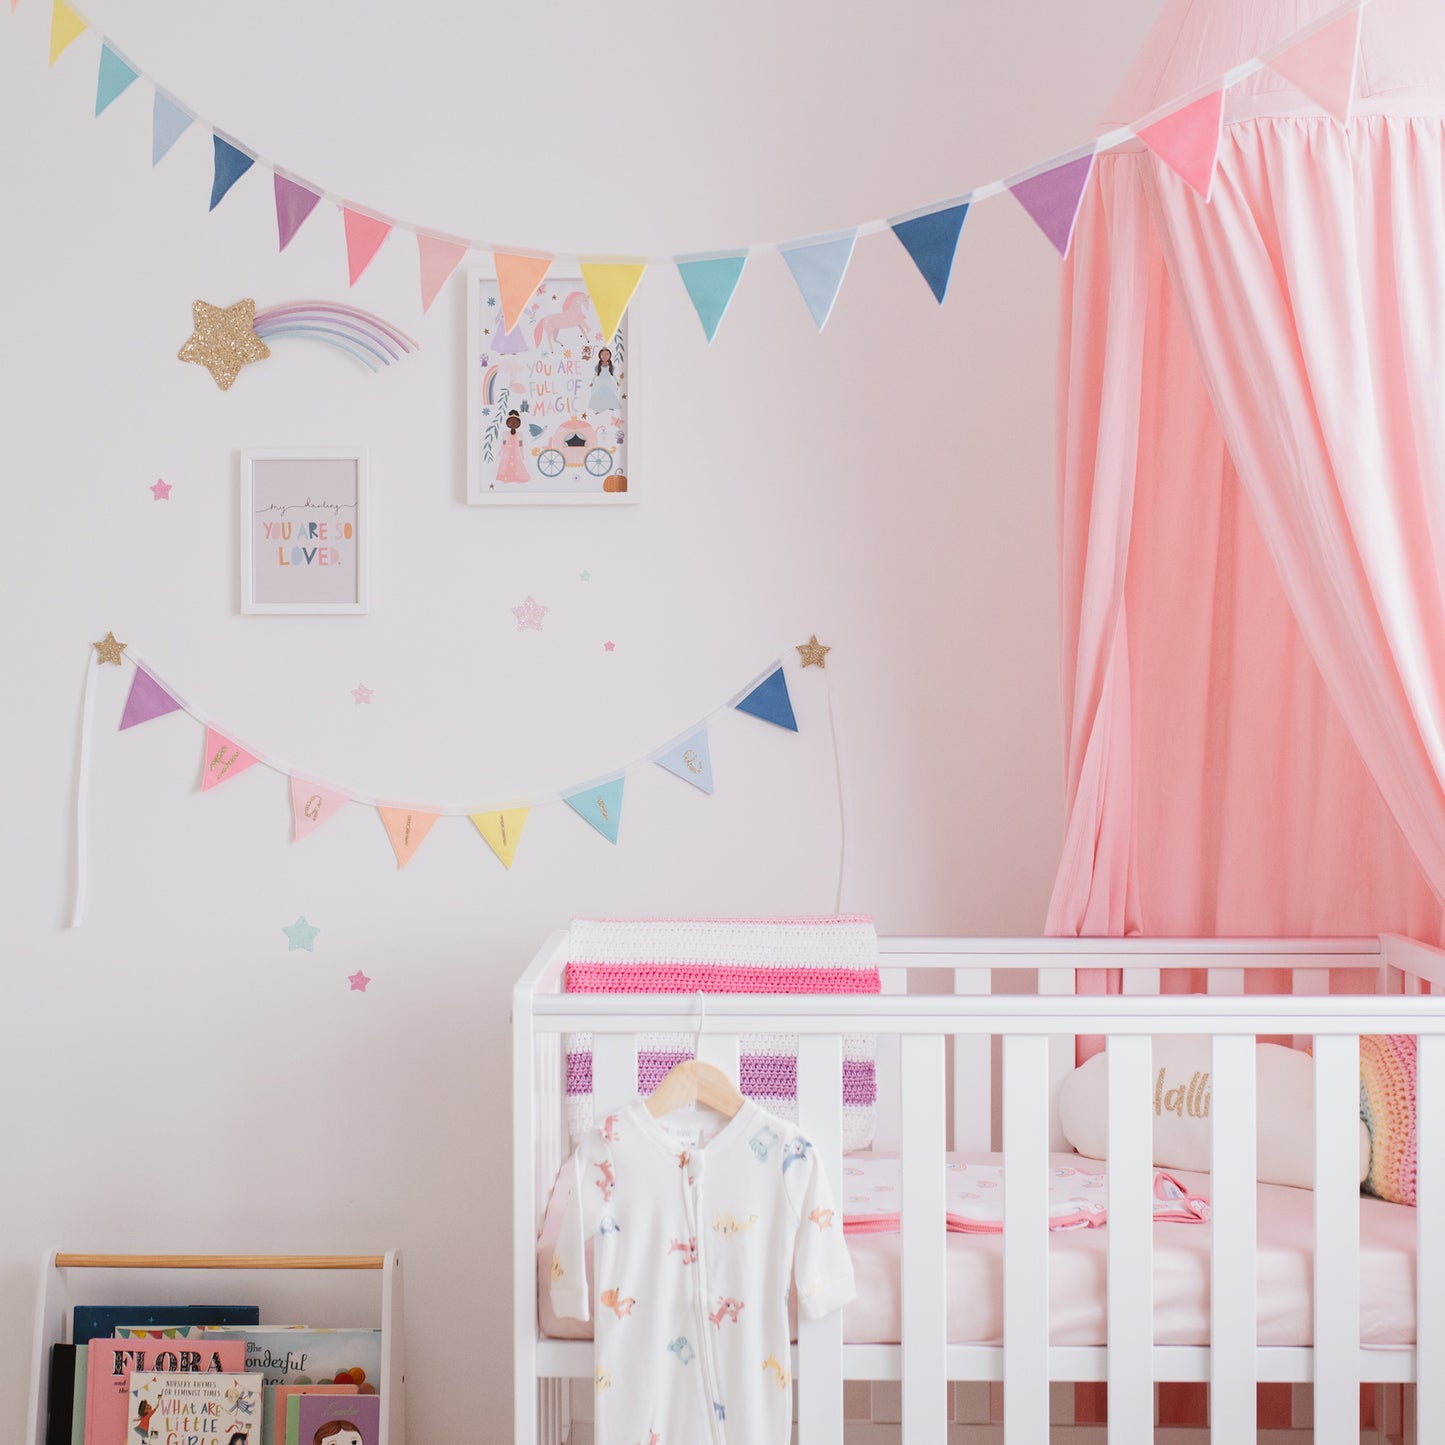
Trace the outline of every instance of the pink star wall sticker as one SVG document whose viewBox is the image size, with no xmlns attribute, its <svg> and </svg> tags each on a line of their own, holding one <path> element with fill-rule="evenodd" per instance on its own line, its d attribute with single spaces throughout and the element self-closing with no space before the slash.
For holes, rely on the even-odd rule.
<svg viewBox="0 0 1445 1445">
<path fill-rule="evenodd" d="M 536 602 L 530 594 L 523 603 L 511 609 L 517 620 L 517 631 L 532 629 L 541 632 L 543 628 L 543 619 L 550 609 Z"/>
<path fill-rule="evenodd" d="M 365 684 L 359 684 L 357 688 L 351 690 L 354 700 L 355 705 L 369 704 L 373 694 L 373 690 L 369 689 Z"/>
<path fill-rule="evenodd" d="M 148 488 L 152 492 L 154 501 L 169 500 L 172 486 L 159 478 L 155 483 Z"/>
<path fill-rule="evenodd" d="M 372 981 L 360 968 L 355 974 L 348 976 L 351 990 L 365 992 L 368 985 Z"/>
</svg>

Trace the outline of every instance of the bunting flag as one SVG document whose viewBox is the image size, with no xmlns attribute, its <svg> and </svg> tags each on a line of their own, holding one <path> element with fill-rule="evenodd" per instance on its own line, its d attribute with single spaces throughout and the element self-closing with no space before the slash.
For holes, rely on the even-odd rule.
<svg viewBox="0 0 1445 1445">
<path fill-rule="evenodd" d="M 243 772 L 256 763 L 257 758 L 208 725 L 206 732 L 201 790 L 206 791 Z"/>
<path fill-rule="evenodd" d="M 754 688 L 740 701 L 733 706 L 738 710 L 793 732 L 798 730 L 783 669 L 780 665 L 776 670 Z"/>
<path fill-rule="evenodd" d="M 616 335 L 621 320 L 646 268 L 646 263 L 582 262 L 579 266 L 598 318 L 605 345 Z"/>
<path fill-rule="evenodd" d="M 1091 149 L 1086 155 L 1065 161 L 1035 175 L 1004 183 L 1032 218 L 1062 257 L 1067 255 L 1079 209 L 1094 163 L 1095 152 Z"/>
<path fill-rule="evenodd" d="M 853 253 L 857 232 L 851 230 L 846 236 L 787 245 L 779 248 L 808 307 L 817 328 L 821 332 L 827 323 Z"/>
<path fill-rule="evenodd" d="M 399 869 L 405 867 L 420 846 L 440 814 L 407 809 L 379 807 L 378 811 L 396 855 Z"/>
<path fill-rule="evenodd" d="M 51 66 L 65 50 L 88 26 L 63 0 L 53 0 L 49 60 Z"/>
<path fill-rule="evenodd" d="M 292 775 L 290 779 L 294 828 L 293 841 L 301 840 L 330 818 L 350 800 L 349 795 L 297 775 Z"/>
<path fill-rule="evenodd" d="M 734 294 L 746 262 L 746 254 L 678 261 L 677 268 L 704 330 L 707 341 L 711 343 Z"/>
<path fill-rule="evenodd" d="M 625 778 L 618 777 L 600 785 L 581 790 L 562 799 L 611 843 L 617 844 Z"/>
<path fill-rule="evenodd" d="M 1223 131 L 1224 91 L 1220 90 L 1137 130 L 1138 137 L 1161 161 L 1174 171 L 1207 203 L 1210 197 Z"/>
<path fill-rule="evenodd" d="M 961 230 L 969 211 L 969 204 L 965 202 L 948 208 L 893 222 L 890 228 L 908 253 L 940 304 L 945 300 Z"/>
<path fill-rule="evenodd" d="M 474 813 L 469 815 L 472 822 L 506 869 L 511 869 L 529 811 L 528 807 L 484 813 Z"/>
<path fill-rule="evenodd" d="M 276 172 L 274 179 L 274 194 L 278 233 L 279 251 L 285 250 L 301 226 L 314 210 L 320 199 L 320 195 L 309 188 Z"/>
<path fill-rule="evenodd" d="M 525 256 L 496 252 L 493 256 L 506 332 L 516 328 L 526 305 L 551 265 L 551 257 Z"/>
<path fill-rule="evenodd" d="M 441 290 L 467 252 L 467 245 L 418 232 L 417 237 L 420 265 L 420 281 L 423 313 L 427 312 Z"/>
<path fill-rule="evenodd" d="M 709 795 L 714 792 L 714 786 L 707 728 L 703 727 L 684 741 L 657 758 L 656 762 L 665 769 Z"/>
<path fill-rule="evenodd" d="M 519 324 L 505 331 L 505 317 L 502 325 L 495 327 L 488 348 L 493 355 L 507 355 L 526 354 L 529 350 L 523 327 Z"/>
<path fill-rule="evenodd" d="M 124 730 L 180 709 L 182 705 L 153 677 L 142 667 L 138 665 L 126 702 L 118 730 Z"/>
<path fill-rule="evenodd" d="M 179 137 L 192 124 L 193 116 L 159 90 L 155 94 L 153 112 L 152 163 L 153 167 L 167 154 Z"/>
<path fill-rule="evenodd" d="M 392 228 L 391 223 L 345 208 L 343 212 L 349 271 L 349 284 L 353 286 L 369 265 Z"/>
<path fill-rule="evenodd" d="M 1351 115 L 1357 70 L 1362 10 L 1355 9 L 1267 61 L 1268 67 L 1342 123 L 1347 123 Z"/>
<path fill-rule="evenodd" d="M 209 209 L 213 211 L 238 180 L 253 166 L 255 158 L 219 136 L 214 134 L 214 164 L 213 183 Z"/>
<path fill-rule="evenodd" d="M 98 116 L 137 79 L 137 72 L 121 59 L 108 44 L 103 44 L 99 64 L 94 115 Z"/>
</svg>

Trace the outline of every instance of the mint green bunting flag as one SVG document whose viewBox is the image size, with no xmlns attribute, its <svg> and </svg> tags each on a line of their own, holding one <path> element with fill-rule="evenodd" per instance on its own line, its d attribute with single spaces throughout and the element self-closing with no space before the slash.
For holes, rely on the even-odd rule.
<svg viewBox="0 0 1445 1445">
<path fill-rule="evenodd" d="M 99 64 L 94 114 L 98 116 L 137 79 L 137 73 L 110 48 L 109 44 L 103 44 Z"/>
<path fill-rule="evenodd" d="M 624 785 L 624 777 L 618 777 L 602 784 L 586 789 L 565 797 L 564 801 L 611 843 L 617 844 Z"/>
<path fill-rule="evenodd" d="M 677 261 L 677 268 L 702 324 L 707 340 L 711 342 L 732 298 L 745 264 L 746 255 Z"/>
</svg>

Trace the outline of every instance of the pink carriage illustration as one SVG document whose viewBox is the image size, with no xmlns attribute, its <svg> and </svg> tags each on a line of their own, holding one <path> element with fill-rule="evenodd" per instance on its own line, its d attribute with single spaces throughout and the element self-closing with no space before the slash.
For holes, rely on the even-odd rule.
<svg viewBox="0 0 1445 1445">
<path fill-rule="evenodd" d="M 606 477 L 613 469 L 615 448 L 602 445 L 598 438 L 597 429 L 584 419 L 575 419 L 558 425 L 544 447 L 533 447 L 539 470 L 544 477 L 557 478 L 567 467 L 583 467 L 589 475 L 598 478 Z"/>
</svg>

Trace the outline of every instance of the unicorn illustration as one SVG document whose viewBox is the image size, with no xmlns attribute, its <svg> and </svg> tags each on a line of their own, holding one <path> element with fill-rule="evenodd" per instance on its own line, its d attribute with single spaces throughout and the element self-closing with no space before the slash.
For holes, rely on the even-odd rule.
<svg viewBox="0 0 1445 1445">
<path fill-rule="evenodd" d="M 811 1146 L 811 1142 L 800 1136 L 789 1143 L 785 1146 L 782 1161 L 782 1169 L 785 1174 L 791 1165 L 796 1162 L 805 1161 Z"/>
<path fill-rule="evenodd" d="M 781 1365 L 775 1355 L 770 1355 L 763 1363 L 762 1369 L 773 1371 L 779 1389 L 787 1389 L 791 1382 L 790 1373 Z"/>
<path fill-rule="evenodd" d="M 633 1306 L 636 1302 L 634 1297 L 621 1297 L 619 1288 L 611 1288 L 601 1292 L 599 1299 L 602 1306 L 613 1310 L 618 1320 L 631 1315 Z"/>
<path fill-rule="evenodd" d="M 668 1352 L 673 1353 L 681 1364 L 685 1366 L 691 1363 L 695 1357 L 695 1351 L 693 1347 L 685 1336 L 679 1336 L 668 1343 L 667 1348 Z"/>
<path fill-rule="evenodd" d="M 738 1318 L 740 1311 L 744 1307 L 744 1302 L 730 1297 L 718 1296 L 718 1309 L 707 1317 L 720 1329 L 722 1320 L 726 1318 L 735 1323 L 739 1322 Z"/>
<path fill-rule="evenodd" d="M 587 314 L 587 294 L 583 291 L 572 291 L 564 298 L 560 311 L 541 316 L 534 329 L 534 347 L 542 347 L 544 335 L 549 349 L 556 345 L 558 334 L 567 329 L 577 329 L 586 341 L 589 334 Z"/>
<path fill-rule="evenodd" d="M 697 1246 L 695 1237 L 690 1237 L 686 1243 L 673 1239 L 669 1246 L 669 1253 L 676 1252 L 681 1254 L 683 1264 L 688 1265 L 695 1264 L 697 1260 Z"/>
<path fill-rule="evenodd" d="M 612 1166 L 610 1161 L 602 1161 L 595 1165 L 602 1177 L 594 1182 L 601 1192 L 604 1202 L 610 1202 L 615 1185 L 615 1178 Z"/>
</svg>

